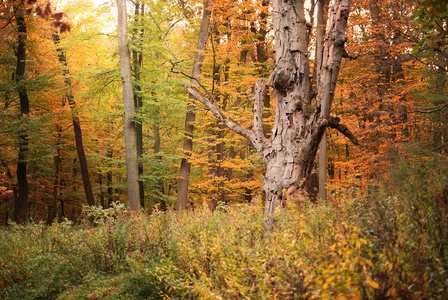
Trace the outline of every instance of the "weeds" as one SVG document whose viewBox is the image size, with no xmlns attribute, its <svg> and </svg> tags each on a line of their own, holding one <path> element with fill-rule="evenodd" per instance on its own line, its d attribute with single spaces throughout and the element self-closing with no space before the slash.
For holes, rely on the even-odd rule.
<svg viewBox="0 0 448 300">
<path fill-rule="evenodd" d="M 11 299 L 343 299 L 443 299 L 448 292 L 447 259 L 447 216 L 448 209 L 446 177 L 438 177 L 429 170 L 424 171 L 405 165 L 397 168 L 389 189 L 372 187 L 367 197 L 340 196 L 331 203 L 305 204 L 301 207 L 282 210 L 275 217 L 278 221 L 272 231 L 265 231 L 262 208 L 251 206 L 221 206 L 213 213 L 206 207 L 177 214 L 173 212 L 155 212 L 151 215 L 131 215 L 123 207 L 105 212 L 97 208 L 91 215 L 94 221 L 75 225 L 68 222 L 58 223 L 48 226 L 41 223 L 10 227 L 1 231 L 0 250 L 0 298 Z M 397 184 L 404 175 L 407 180 L 406 184 Z"/>
</svg>

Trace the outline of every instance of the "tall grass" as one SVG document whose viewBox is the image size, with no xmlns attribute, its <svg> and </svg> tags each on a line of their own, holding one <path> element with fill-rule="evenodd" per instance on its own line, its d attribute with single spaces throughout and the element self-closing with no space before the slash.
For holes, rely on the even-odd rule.
<svg viewBox="0 0 448 300">
<path fill-rule="evenodd" d="M 15 225 L 2 229 L 0 243 L 0 298 L 12 299 L 341 299 L 443 299 L 448 293 L 447 259 L 448 199 L 447 179 L 443 173 L 433 174 L 427 168 L 424 172 L 414 166 L 402 165 L 395 170 L 391 189 L 372 188 L 370 194 L 364 197 L 340 196 L 329 203 L 305 204 L 280 211 L 275 215 L 276 225 L 272 231 L 265 230 L 262 208 L 253 206 L 220 206 L 213 214 L 206 206 L 179 214 L 172 212 L 155 212 L 151 215 L 134 215 L 121 208 L 112 213 L 95 210 L 96 224 L 87 221 L 76 225 L 66 221 L 49 226 L 42 224 Z M 406 184 L 395 185 L 403 180 L 406 176 Z M 418 189 L 424 180 L 425 188 Z"/>
</svg>

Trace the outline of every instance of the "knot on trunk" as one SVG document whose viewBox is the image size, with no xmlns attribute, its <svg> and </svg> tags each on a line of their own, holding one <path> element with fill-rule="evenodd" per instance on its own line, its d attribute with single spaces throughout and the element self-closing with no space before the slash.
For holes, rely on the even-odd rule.
<svg viewBox="0 0 448 300">
<path fill-rule="evenodd" d="M 285 59 L 281 59 L 277 65 L 274 69 L 269 79 L 269 84 L 278 92 L 285 93 L 286 89 L 295 81 L 296 68 L 294 64 L 292 64 L 289 60 Z"/>
<path fill-rule="evenodd" d="M 344 45 L 345 43 L 348 39 L 346 35 L 344 34 L 338 34 L 335 40 L 335 43 L 338 45 Z"/>
<path fill-rule="evenodd" d="M 331 35 L 331 39 L 334 41 L 335 45 L 340 46 L 344 45 L 347 40 L 348 40 L 347 36 L 343 33 L 336 31 L 334 31 Z"/>
</svg>

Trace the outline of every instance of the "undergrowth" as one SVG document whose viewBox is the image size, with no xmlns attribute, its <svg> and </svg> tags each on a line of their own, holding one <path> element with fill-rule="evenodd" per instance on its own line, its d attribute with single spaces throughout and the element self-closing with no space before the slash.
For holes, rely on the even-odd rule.
<svg viewBox="0 0 448 300">
<path fill-rule="evenodd" d="M 119 206 L 104 213 L 96 208 L 90 212 L 90 221 L 75 225 L 68 221 L 48 226 L 40 223 L 21 226 L 15 225 L 2 229 L 0 243 L 0 298 L 9 299 L 343 299 L 443 299 L 448 292 L 448 247 L 448 194 L 446 173 L 433 174 L 428 168 L 424 170 L 404 164 L 396 168 L 392 182 L 405 182 L 388 190 L 372 187 L 369 194 L 363 197 L 341 196 L 327 203 L 307 204 L 283 210 L 275 214 L 276 224 L 272 232 L 265 229 L 262 208 L 253 206 L 220 206 L 213 214 L 206 207 L 177 214 L 171 211 L 134 215 Z"/>
</svg>

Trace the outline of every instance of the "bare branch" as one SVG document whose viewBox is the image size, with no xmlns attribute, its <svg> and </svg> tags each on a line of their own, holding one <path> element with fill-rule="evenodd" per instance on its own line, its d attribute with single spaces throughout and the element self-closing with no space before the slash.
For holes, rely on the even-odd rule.
<svg viewBox="0 0 448 300">
<path fill-rule="evenodd" d="M 263 156 L 262 151 L 264 147 L 263 141 L 261 141 L 257 138 L 255 133 L 251 130 L 242 127 L 238 125 L 233 121 L 228 118 L 217 105 L 210 100 L 202 96 L 198 91 L 196 87 L 189 85 L 185 83 L 180 83 L 190 94 L 193 97 L 200 102 L 205 105 L 212 114 L 231 130 L 240 135 L 246 138 L 251 142 L 253 146 L 257 151 L 259 153 Z"/>
<path fill-rule="evenodd" d="M 340 123 L 340 118 L 330 116 L 327 126 L 332 128 L 336 129 L 349 139 L 354 145 L 360 145 L 357 139 L 349 129 L 345 125 L 341 124 Z"/>
<path fill-rule="evenodd" d="M 174 68 L 177 64 L 176 62 L 172 62 L 170 61 L 172 65 L 171 72 L 175 74 L 180 74 L 191 79 L 192 83 L 193 83 L 196 85 L 197 85 L 203 89 L 205 93 L 209 96 L 210 99 L 213 99 L 213 95 L 212 94 L 200 81 L 197 77 L 189 75 L 186 73 L 182 71 L 177 67 L 178 71 L 175 71 Z"/>
</svg>

